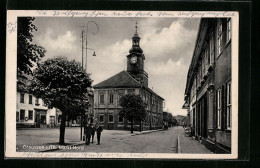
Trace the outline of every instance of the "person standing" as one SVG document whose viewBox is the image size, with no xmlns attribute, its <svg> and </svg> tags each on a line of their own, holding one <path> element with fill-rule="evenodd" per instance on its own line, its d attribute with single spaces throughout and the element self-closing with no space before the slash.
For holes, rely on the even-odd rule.
<svg viewBox="0 0 260 168">
<path fill-rule="evenodd" d="M 89 145 L 90 144 L 91 132 L 91 126 L 90 125 L 86 125 L 85 131 L 86 137 L 86 145 Z"/>
<path fill-rule="evenodd" d="M 92 143 L 92 145 L 94 141 L 94 137 L 96 130 L 95 126 L 92 125 L 91 128 L 91 133 Z"/>
<path fill-rule="evenodd" d="M 98 141 L 97 145 L 100 145 L 101 132 L 103 131 L 103 128 L 100 126 L 99 125 L 96 131 L 97 131 L 97 141 Z"/>
</svg>

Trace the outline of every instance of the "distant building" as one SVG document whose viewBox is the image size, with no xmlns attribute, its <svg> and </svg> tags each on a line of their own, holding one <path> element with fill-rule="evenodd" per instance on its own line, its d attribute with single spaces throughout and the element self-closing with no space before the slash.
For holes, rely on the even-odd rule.
<svg viewBox="0 0 260 168">
<path fill-rule="evenodd" d="M 32 94 L 30 94 L 27 88 L 28 85 L 31 78 L 31 76 L 25 75 L 24 76 L 20 76 L 18 77 L 17 86 L 17 99 L 16 106 L 16 121 L 17 127 L 41 127 L 39 128 L 46 127 L 54 127 L 59 125 L 60 123 L 59 116 L 59 112 L 57 112 L 55 108 L 51 109 L 49 109 L 45 106 L 43 101 L 40 99 L 35 98 Z"/>
<path fill-rule="evenodd" d="M 231 153 L 231 138 L 232 124 L 231 120 L 232 116 L 231 91 L 231 38 L 231 18 L 225 18 L 214 19 L 210 18 L 202 18 L 200 24 L 196 44 L 188 72 L 185 93 L 185 104 L 183 107 L 188 107 L 188 116 L 190 116 L 190 124 L 192 131 L 192 135 L 202 142 L 206 147 L 217 153 Z"/>
<path fill-rule="evenodd" d="M 147 104 L 147 113 L 146 118 L 144 122 L 142 122 L 142 130 L 151 129 L 162 128 L 163 122 L 163 103 L 164 99 L 157 94 L 151 89 L 148 86 L 148 74 L 144 70 L 144 63 L 145 57 L 141 48 L 139 44 L 141 39 L 137 33 L 137 25 L 136 27 L 136 31 L 132 40 L 132 47 L 129 52 L 130 54 L 126 56 L 127 58 L 127 71 L 122 71 L 106 80 L 95 85 L 94 88 L 94 105 L 95 121 L 103 125 L 105 129 L 126 129 L 130 128 L 130 123 L 124 118 L 122 118 L 118 115 L 121 108 L 119 105 L 119 100 L 123 95 L 128 94 L 133 94 L 140 95 Z"/>
</svg>

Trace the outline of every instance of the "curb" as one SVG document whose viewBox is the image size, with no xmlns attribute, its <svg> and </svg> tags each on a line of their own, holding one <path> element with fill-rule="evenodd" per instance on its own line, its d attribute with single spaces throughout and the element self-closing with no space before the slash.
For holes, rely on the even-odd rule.
<svg viewBox="0 0 260 168">
<path fill-rule="evenodd" d="M 180 136 L 180 132 L 178 135 L 177 142 L 178 146 L 177 149 L 179 155 L 181 152 L 181 147 Z"/>
<path fill-rule="evenodd" d="M 146 134 L 154 132 L 162 131 L 164 130 L 161 129 L 157 130 L 153 130 L 146 132 L 140 132 L 132 134 L 130 135 L 132 136 L 139 135 Z"/>
</svg>

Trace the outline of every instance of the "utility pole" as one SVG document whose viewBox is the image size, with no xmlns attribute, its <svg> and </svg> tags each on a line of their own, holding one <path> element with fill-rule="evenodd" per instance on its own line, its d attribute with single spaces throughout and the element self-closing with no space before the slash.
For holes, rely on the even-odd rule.
<svg viewBox="0 0 260 168">
<path fill-rule="evenodd" d="M 84 70 L 84 58 L 83 60 L 84 54 L 84 30 L 82 30 L 81 38 L 82 44 L 82 70 Z M 83 139 L 82 133 L 83 131 L 83 115 L 81 110 L 81 118 L 80 116 L 81 122 L 80 137 L 81 142 Z"/>
</svg>

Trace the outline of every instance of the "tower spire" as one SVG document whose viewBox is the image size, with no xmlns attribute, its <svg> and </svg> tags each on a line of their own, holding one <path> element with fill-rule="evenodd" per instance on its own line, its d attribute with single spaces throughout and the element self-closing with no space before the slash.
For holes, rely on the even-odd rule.
<svg viewBox="0 0 260 168">
<path fill-rule="evenodd" d="M 137 26 L 138 22 L 136 20 L 136 27 L 135 25 L 136 31 L 135 33 L 137 34 L 137 29 L 138 27 Z"/>
</svg>

